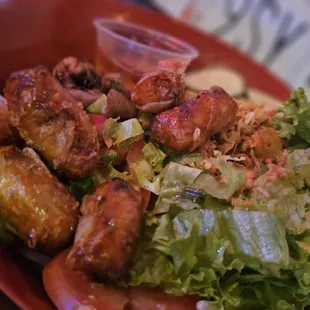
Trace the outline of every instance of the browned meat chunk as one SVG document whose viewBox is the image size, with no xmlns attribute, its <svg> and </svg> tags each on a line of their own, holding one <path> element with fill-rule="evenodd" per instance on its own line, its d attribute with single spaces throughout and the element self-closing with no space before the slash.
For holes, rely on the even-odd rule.
<svg viewBox="0 0 310 310">
<path fill-rule="evenodd" d="M 78 221 L 78 204 L 61 183 L 52 175 L 33 150 L 27 148 L 22 151 L 20 151 L 11 146 L 0 147 L 0 216 L 9 227 L 31 248 L 37 247 L 47 252 L 58 250 L 63 247 L 69 242 L 73 235 Z"/>
<path fill-rule="evenodd" d="M 144 76 L 136 85 L 132 92 L 131 100 L 132 99 L 138 109 L 149 112 L 156 113 L 172 107 L 178 104 L 182 98 L 184 94 L 185 89 L 183 80 L 181 76 L 175 73 L 166 71 L 159 71 L 161 72 L 150 73 Z"/>
<path fill-rule="evenodd" d="M 82 103 L 84 107 L 87 107 L 97 100 L 102 95 L 101 88 L 101 76 L 97 73 L 95 68 L 93 64 L 89 62 L 83 62 L 74 57 L 70 56 L 65 58 L 58 63 L 53 70 L 53 74 L 63 87 L 65 87 L 73 98 L 78 102 Z"/>
<path fill-rule="evenodd" d="M 235 119 L 238 108 L 237 104 L 221 87 L 213 87 L 207 91 L 201 91 L 195 99 L 185 101 L 179 106 L 156 115 L 150 125 L 150 133 L 152 138 L 157 142 L 177 152 L 188 152 L 192 151 L 203 144 L 209 137 L 216 134 L 229 127 Z"/>
<path fill-rule="evenodd" d="M 115 179 L 99 185 L 92 194 L 85 196 L 81 208 L 82 216 L 79 223 L 74 244 L 68 256 L 67 262 L 73 269 L 82 270 L 90 274 L 94 274 L 104 278 L 115 279 L 121 278 L 126 273 L 132 257 L 135 245 L 140 233 L 142 218 L 141 196 L 139 192 L 134 190 L 130 184 L 123 180 L 119 179 Z"/>
<path fill-rule="evenodd" d="M 89 62 L 85 62 L 79 61 L 76 57 L 69 56 L 60 61 L 55 67 L 53 71 L 53 74 L 58 81 L 66 88 L 76 88 L 84 90 L 87 89 L 100 89 L 101 85 L 101 79 L 100 75 L 96 71 L 94 65 Z"/>
<path fill-rule="evenodd" d="M 109 118 L 109 117 L 114 118 L 120 117 L 122 119 L 127 119 L 134 118 L 136 115 L 137 110 L 136 109 L 132 102 L 127 98 L 120 92 L 116 90 L 112 89 L 108 92 L 107 97 L 107 104 L 104 115 Z"/>
<path fill-rule="evenodd" d="M 18 131 L 21 137 L 25 140 L 26 144 L 39 152 L 52 168 L 64 174 L 70 178 L 82 178 L 88 175 L 97 165 L 99 158 L 99 145 L 97 133 L 83 107 L 70 96 L 44 67 L 37 67 L 32 69 L 17 72 L 12 74 L 7 81 L 5 89 L 5 95 L 7 99 L 11 123 Z"/>
<path fill-rule="evenodd" d="M 157 69 L 153 72 L 145 74 L 139 81 L 133 89 L 131 99 L 135 103 L 136 107 L 142 111 L 157 113 L 177 105 L 182 101 L 185 92 L 184 73 L 189 62 L 187 62 L 176 60 L 168 60 L 159 62 Z"/>
<path fill-rule="evenodd" d="M 13 136 L 10 128 L 9 121 L 9 114 L 6 99 L 0 96 L 0 145 L 4 145 L 13 142 Z"/>
</svg>

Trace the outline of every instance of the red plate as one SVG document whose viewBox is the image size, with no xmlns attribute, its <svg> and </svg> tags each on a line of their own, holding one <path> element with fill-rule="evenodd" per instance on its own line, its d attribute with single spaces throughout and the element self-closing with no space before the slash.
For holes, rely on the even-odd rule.
<svg viewBox="0 0 310 310">
<path fill-rule="evenodd" d="M 64 56 L 71 55 L 84 58 L 93 57 L 95 50 L 95 34 L 92 24 L 92 19 L 97 16 L 116 17 L 132 22 L 148 26 L 169 33 L 189 42 L 199 49 L 201 56 L 193 65 L 197 68 L 204 65 L 221 64 L 232 68 L 240 72 L 245 78 L 249 86 L 254 87 L 270 94 L 279 99 L 285 99 L 290 91 L 287 85 L 276 78 L 266 69 L 262 67 L 246 56 L 241 54 L 232 48 L 217 40 L 212 36 L 201 32 L 155 12 L 141 8 L 125 5 L 112 0 L 95 0 L 91 1 L 79 0 L 11 0 L 6 3 L 2 0 L 0 14 L 0 56 L 1 62 L 0 83 L 3 87 L 6 78 L 12 71 L 40 64 L 52 66 Z M 0 250 L 0 288 L 24 310 L 38 309 L 42 310 L 53 309 L 53 306 L 45 294 L 41 283 L 30 268 L 25 268 L 25 262 L 15 260 L 5 252 Z"/>
</svg>

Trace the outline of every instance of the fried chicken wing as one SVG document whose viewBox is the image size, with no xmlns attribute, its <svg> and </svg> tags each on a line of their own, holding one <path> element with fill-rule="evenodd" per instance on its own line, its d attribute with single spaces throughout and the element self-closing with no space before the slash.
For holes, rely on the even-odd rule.
<svg viewBox="0 0 310 310">
<path fill-rule="evenodd" d="M 78 204 L 61 183 L 49 171 L 37 155 L 32 149 L 26 148 L 22 151 L 20 151 L 11 146 L 2 146 L 0 150 L 0 217 L 29 247 L 33 248 L 37 247 L 47 252 L 51 252 L 59 249 L 66 245 L 73 235 L 78 221 Z"/>
<path fill-rule="evenodd" d="M 82 103 L 84 107 L 88 107 L 90 105 L 102 96 L 101 87 L 101 76 L 97 73 L 95 68 L 93 64 L 89 62 L 85 62 L 81 61 L 74 57 L 70 56 L 63 59 L 54 67 L 53 74 L 62 86 L 65 87 L 72 97 L 77 101 Z"/>
<path fill-rule="evenodd" d="M 184 73 L 189 62 L 182 62 L 174 60 L 170 60 L 168 61 L 163 61 L 159 63 L 157 69 L 153 72 L 145 74 L 139 81 L 133 89 L 131 99 L 139 110 L 148 112 L 157 113 L 169 108 L 173 107 L 179 104 L 183 98 L 185 92 Z"/>
<path fill-rule="evenodd" d="M 7 101 L 1 95 L 0 97 L 0 145 L 3 145 L 11 143 L 13 140 L 13 136 L 10 128 L 9 121 L 9 114 L 7 105 Z"/>
<path fill-rule="evenodd" d="M 85 62 L 78 60 L 76 57 L 70 56 L 61 60 L 55 67 L 53 71 L 53 74 L 58 81 L 65 87 L 72 88 L 76 88 L 84 90 L 87 89 L 100 89 L 101 85 L 101 76 L 97 73 L 95 68 L 93 64 L 89 62 Z"/>
<path fill-rule="evenodd" d="M 8 101 L 8 108 L 10 112 L 10 118 L 12 126 L 18 130 L 20 136 L 25 140 L 26 144 L 39 152 L 52 168 L 70 178 L 82 178 L 88 175 L 97 165 L 99 158 L 99 144 L 96 130 L 93 126 L 88 116 L 80 103 L 78 103 L 70 96 L 44 67 L 38 67 L 31 69 L 17 72 L 12 74 L 7 81 L 5 89 L 5 95 Z"/>
<path fill-rule="evenodd" d="M 133 189 L 131 185 L 125 181 L 120 179 L 114 179 L 99 185 L 92 194 L 86 196 L 83 201 L 81 209 L 82 216 L 79 222 L 74 244 L 67 258 L 67 262 L 73 269 L 82 270 L 90 274 L 94 274 L 104 278 L 117 279 L 123 276 L 127 270 L 132 257 L 135 245 L 140 233 L 142 218 L 141 194 Z"/>
<path fill-rule="evenodd" d="M 186 152 L 194 150 L 205 142 L 207 138 L 220 132 L 230 126 L 235 119 L 238 108 L 237 104 L 221 87 L 213 87 L 207 91 L 201 91 L 195 99 L 188 100 L 183 102 L 179 106 L 156 115 L 152 121 L 150 127 L 150 136 L 157 142 L 164 145 L 169 148 L 178 152 Z"/>
<path fill-rule="evenodd" d="M 178 152 L 188 151 L 192 151 L 202 144 L 207 138 L 206 132 L 195 126 L 193 122 L 190 118 L 186 110 L 181 107 L 176 107 L 171 110 L 164 111 L 157 115 L 153 120 L 150 125 L 150 133 L 152 138 L 157 142 L 164 145 L 169 148 Z"/>
</svg>

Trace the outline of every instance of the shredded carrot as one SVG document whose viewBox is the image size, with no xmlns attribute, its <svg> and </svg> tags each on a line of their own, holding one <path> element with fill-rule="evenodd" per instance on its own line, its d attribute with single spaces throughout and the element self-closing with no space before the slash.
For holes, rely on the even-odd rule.
<svg viewBox="0 0 310 310">
<path fill-rule="evenodd" d="M 258 187 L 256 188 L 258 192 L 259 192 L 264 196 L 267 198 L 271 197 L 270 196 L 268 192 L 264 189 L 262 187 Z"/>
<path fill-rule="evenodd" d="M 287 161 L 288 155 L 288 151 L 285 149 L 284 149 L 281 157 L 278 164 L 280 167 L 284 167 Z"/>
</svg>

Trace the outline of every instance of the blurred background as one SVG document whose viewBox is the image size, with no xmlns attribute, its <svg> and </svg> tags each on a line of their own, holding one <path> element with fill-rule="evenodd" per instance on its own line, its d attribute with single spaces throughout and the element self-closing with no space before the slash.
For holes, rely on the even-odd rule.
<svg viewBox="0 0 310 310">
<path fill-rule="evenodd" d="M 211 33 L 249 55 L 266 66 L 277 75 L 293 87 L 304 86 L 310 95 L 310 62 L 308 62 L 310 46 L 310 0 L 304 0 L 182 0 L 123 0 L 132 3 L 145 6 L 184 21 L 201 30 Z"/>
</svg>

